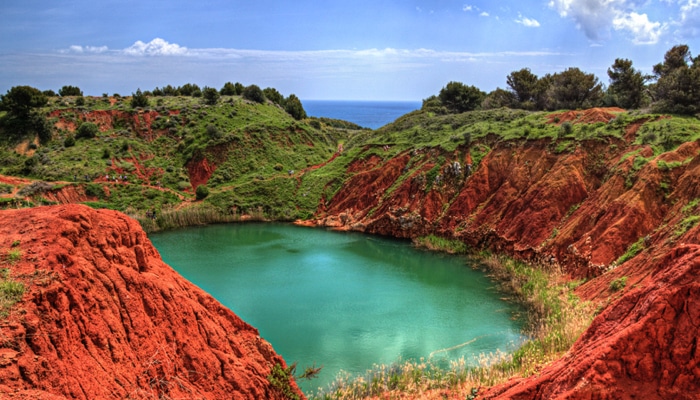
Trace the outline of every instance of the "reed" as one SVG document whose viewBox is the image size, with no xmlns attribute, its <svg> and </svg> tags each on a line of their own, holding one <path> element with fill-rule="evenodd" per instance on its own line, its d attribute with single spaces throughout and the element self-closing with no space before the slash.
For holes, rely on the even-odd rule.
<svg viewBox="0 0 700 400">
<path fill-rule="evenodd" d="M 430 234 L 426 236 L 420 237 L 413 240 L 414 245 L 417 247 L 435 251 L 442 251 L 451 254 L 466 254 L 468 249 L 464 242 L 454 239 L 450 239 Z"/>
<path fill-rule="evenodd" d="M 200 205 L 180 209 L 170 208 L 165 208 L 159 212 L 155 212 L 155 218 L 147 212 L 130 213 L 130 215 L 140 223 L 142 227 L 147 233 L 193 226 L 220 223 L 237 222 L 246 219 L 254 219 L 261 216 L 257 215 L 247 218 L 245 218 L 235 212 L 225 213 L 217 208 L 205 205 Z"/>
</svg>

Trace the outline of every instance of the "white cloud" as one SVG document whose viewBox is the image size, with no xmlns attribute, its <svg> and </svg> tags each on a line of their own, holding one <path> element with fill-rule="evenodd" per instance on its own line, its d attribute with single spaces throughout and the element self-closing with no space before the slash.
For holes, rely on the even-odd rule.
<svg viewBox="0 0 700 400">
<path fill-rule="evenodd" d="M 473 10 L 473 6 L 471 5 L 465 5 L 467 4 L 463 5 L 462 10 L 466 12 L 467 11 L 471 11 Z"/>
<path fill-rule="evenodd" d="M 658 22 L 651 22 L 646 14 L 639 14 L 632 12 L 626 15 L 620 15 L 613 20 L 613 26 L 615 30 L 625 30 L 630 32 L 633 37 L 632 41 L 636 44 L 655 44 L 658 42 L 661 35 L 667 27 Z"/>
<path fill-rule="evenodd" d="M 133 45 L 123 50 L 124 54 L 135 55 L 161 56 L 182 55 L 187 55 L 189 50 L 185 47 L 182 47 L 177 44 L 172 44 L 160 38 L 156 38 L 147 43 L 140 41 L 135 42 Z"/>
<path fill-rule="evenodd" d="M 516 23 L 524 25 L 526 27 L 540 27 L 540 23 L 537 20 L 524 17 L 520 14 L 519 13 L 519 18 L 515 20 Z"/>
<path fill-rule="evenodd" d="M 549 7 L 557 11 L 562 18 L 570 18 L 575 21 L 578 28 L 582 30 L 591 41 L 600 41 L 608 38 L 611 28 L 620 31 L 625 31 L 631 34 L 633 44 L 645 44 L 656 43 L 667 27 L 663 23 L 650 21 L 646 14 L 640 14 L 635 11 L 645 6 L 648 0 L 550 0 Z M 687 0 L 694 3 L 700 0 Z"/>
<path fill-rule="evenodd" d="M 484 17 L 488 17 L 489 15 L 489 13 L 484 11 L 485 12 L 481 12 L 480 15 L 480 16 Z"/>
<path fill-rule="evenodd" d="M 63 54 L 78 54 L 85 55 L 89 53 L 96 57 L 109 57 L 113 59 L 126 56 L 142 55 L 157 56 L 186 55 L 192 59 L 202 61 L 218 60 L 236 62 L 248 60 L 258 62 L 314 62 L 350 60 L 374 62 L 380 60 L 404 61 L 409 60 L 442 60 L 459 61 L 505 57 L 514 57 L 553 56 L 562 54 L 548 51 L 529 51 L 483 52 L 479 53 L 440 51 L 422 48 L 417 49 L 375 48 L 356 50 L 335 49 L 325 50 L 291 51 L 250 50 L 227 48 L 198 48 L 192 49 L 169 43 L 161 38 L 157 38 L 148 43 L 137 41 L 131 46 L 122 50 L 110 51 L 106 46 L 98 47 L 74 45 L 67 50 L 59 51 Z"/>
<path fill-rule="evenodd" d="M 99 54 L 108 51 L 108 46 L 88 46 L 72 45 L 66 50 L 60 51 L 63 53 L 78 53 L 76 54 L 88 53 Z"/>
</svg>

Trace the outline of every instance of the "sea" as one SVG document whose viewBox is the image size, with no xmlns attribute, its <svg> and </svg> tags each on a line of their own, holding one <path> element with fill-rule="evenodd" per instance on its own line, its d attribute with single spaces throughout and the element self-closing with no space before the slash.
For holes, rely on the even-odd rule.
<svg viewBox="0 0 700 400">
<path fill-rule="evenodd" d="M 349 121 L 366 128 L 375 129 L 379 128 L 394 121 L 398 118 L 410 112 L 421 108 L 422 101 L 360 101 L 338 100 L 302 100 L 302 104 L 308 116 L 319 117 L 324 117 Z"/>
</svg>

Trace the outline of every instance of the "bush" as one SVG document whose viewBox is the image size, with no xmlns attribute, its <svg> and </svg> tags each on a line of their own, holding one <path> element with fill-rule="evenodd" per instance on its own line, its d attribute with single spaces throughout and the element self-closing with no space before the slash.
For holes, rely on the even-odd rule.
<svg viewBox="0 0 700 400">
<path fill-rule="evenodd" d="M 614 292 L 618 291 L 622 289 L 626 286 L 626 283 L 628 278 L 625 276 L 612 280 L 609 286 L 610 290 Z"/>
<path fill-rule="evenodd" d="M 83 96 L 83 92 L 80 88 L 76 86 L 67 85 L 65 86 L 64 86 L 60 89 L 59 90 L 58 94 L 63 97 L 70 96 Z"/>
<path fill-rule="evenodd" d="M 573 126 L 571 122 L 570 121 L 566 121 L 561 125 L 560 129 L 561 133 L 563 136 L 571 134 L 573 130 Z"/>
<path fill-rule="evenodd" d="M 197 200 L 201 200 L 205 198 L 209 195 L 209 190 L 207 186 L 205 185 L 198 185 L 196 189 L 196 198 Z"/>
<path fill-rule="evenodd" d="M 137 89 L 136 93 L 132 94 L 131 105 L 132 108 L 145 108 L 149 106 L 149 102 L 147 96 L 146 96 L 141 92 L 140 88 L 138 89 Z"/>
<path fill-rule="evenodd" d="M 219 93 L 216 89 L 209 87 L 205 87 L 203 91 L 203 95 L 204 103 L 208 105 L 215 105 L 218 101 L 220 97 Z"/>
<path fill-rule="evenodd" d="M 307 115 L 299 98 L 296 95 L 292 94 L 285 100 L 285 111 L 292 116 L 295 120 L 299 120 L 303 119 L 307 117 Z"/>
<path fill-rule="evenodd" d="M 206 128 L 206 132 L 209 137 L 213 139 L 217 139 L 221 137 L 222 135 L 220 131 L 215 125 L 211 124 L 208 124 Z"/>
<path fill-rule="evenodd" d="M 71 147 L 75 145 L 75 139 L 73 136 L 69 136 L 65 138 L 63 143 L 65 148 Z"/>
<path fill-rule="evenodd" d="M 86 122 L 81 124 L 77 131 L 76 138 L 95 138 L 99 130 L 98 126 L 95 124 L 90 122 Z"/>
<path fill-rule="evenodd" d="M 246 87 L 243 91 L 242 95 L 244 99 L 255 102 L 260 103 L 265 103 L 265 97 L 262 90 L 256 85 L 251 85 Z"/>
</svg>

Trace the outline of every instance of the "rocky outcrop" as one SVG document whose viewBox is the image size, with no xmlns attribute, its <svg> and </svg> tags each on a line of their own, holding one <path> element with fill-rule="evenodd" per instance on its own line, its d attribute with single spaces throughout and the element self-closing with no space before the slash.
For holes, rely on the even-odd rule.
<svg viewBox="0 0 700 400">
<path fill-rule="evenodd" d="M 20 261 L 4 262 L 11 278 L 23 282 L 26 288 L 22 299 L 0 323 L 0 398 L 144 399 L 149 398 L 230 399 L 281 399 L 285 396 L 266 379 L 275 364 L 286 365 L 270 344 L 260 337 L 256 329 L 247 324 L 207 294 L 184 279 L 164 263 L 137 222 L 118 212 L 92 209 L 77 204 L 17 210 L 0 211 L 0 248 L 6 251 L 19 249 Z M 291 389 L 300 394 L 295 382 L 291 382 Z"/>
</svg>

